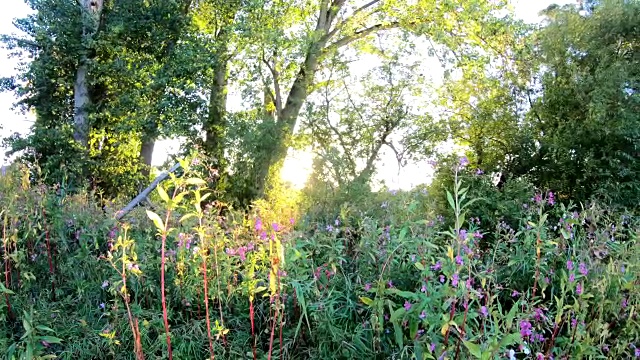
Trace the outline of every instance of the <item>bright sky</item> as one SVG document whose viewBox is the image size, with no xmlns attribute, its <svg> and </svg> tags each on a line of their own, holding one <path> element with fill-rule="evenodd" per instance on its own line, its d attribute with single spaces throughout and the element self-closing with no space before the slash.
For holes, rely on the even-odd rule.
<svg viewBox="0 0 640 360">
<path fill-rule="evenodd" d="M 431 169 L 423 164 L 410 164 L 398 171 L 397 163 L 393 154 L 386 151 L 381 157 L 378 180 L 382 180 L 391 188 L 397 188 L 406 189 L 422 183 L 428 182 L 431 175 Z M 16 132 L 24 134 L 28 132 L 34 118 L 32 114 L 22 114 L 12 109 L 12 104 L 16 101 L 12 93 L 0 93 L 0 138 Z M 310 173 L 311 155 L 307 153 L 301 153 L 289 157 L 283 171 L 283 178 L 293 183 L 297 186 L 302 186 Z M 512 0 L 516 15 L 527 22 L 539 22 L 538 13 L 553 3 L 563 5 L 578 2 L 575 0 Z M 12 34 L 16 31 L 12 24 L 13 19 L 23 17 L 29 13 L 30 9 L 22 0 L 3 0 L 3 8 L 0 14 L 0 34 Z M 166 160 L 167 154 L 177 150 L 178 144 L 171 140 L 164 140 L 157 143 L 153 163 L 159 165 Z M 17 60 L 8 58 L 8 51 L 0 48 L 0 77 L 10 76 L 14 74 Z M 9 163 L 4 157 L 5 148 L 0 148 L 2 165 Z"/>
</svg>

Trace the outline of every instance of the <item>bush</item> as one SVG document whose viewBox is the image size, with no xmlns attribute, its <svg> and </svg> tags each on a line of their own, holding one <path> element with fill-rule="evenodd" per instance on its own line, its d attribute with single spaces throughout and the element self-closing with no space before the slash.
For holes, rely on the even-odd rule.
<svg viewBox="0 0 640 360">
<path fill-rule="evenodd" d="M 211 353 L 228 358 L 340 359 L 391 358 L 415 359 L 572 358 L 629 358 L 636 356 L 640 329 L 637 316 L 640 251 L 637 245 L 640 224 L 637 218 L 592 205 L 582 210 L 558 204 L 546 193 L 525 192 L 526 184 L 513 184 L 513 191 L 493 194 L 483 178 L 457 173 L 445 201 L 451 209 L 443 219 L 434 187 L 406 192 L 369 193 L 358 201 L 338 201 L 316 207 L 309 201 L 301 214 L 293 202 L 272 194 L 272 201 L 257 202 L 250 212 L 237 211 L 207 200 L 208 191 L 184 161 L 185 175 L 164 183 L 152 199 L 154 213 L 137 208 L 123 225 L 111 221 L 117 203 L 104 208 L 95 195 L 84 191 L 72 196 L 54 187 L 26 186 L 18 172 L 0 180 L 3 227 L 3 268 L 9 271 L 1 289 L 6 299 L 0 305 L 0 349 L 11 349 L 16 359 L 31 348 L 37 356 L 55 355 L 63 359 L 115 359 L 166 358 L 169 354 L 166 327 L 175 359 L 202 359 Z M 479 200 L 478 195 L 499 199 L 492 209 Z"/>
</svg>

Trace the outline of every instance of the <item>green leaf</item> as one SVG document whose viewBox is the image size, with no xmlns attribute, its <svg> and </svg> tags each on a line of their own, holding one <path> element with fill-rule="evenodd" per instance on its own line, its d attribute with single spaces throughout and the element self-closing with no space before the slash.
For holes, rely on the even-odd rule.
<svg viewBox="0 0 640 360">
<path fill-rule="evenodd" d="M 463 342 L 465 346 L 469 351 L 471 355 L 478 359 L 481 359 L 482 355 L 482 351 L 480 345 L 473 343 L 469 341 L 465 341 Z"/>
<path fill-rule="evenodd" d="M 457 210 L 455 204 L 452 194 L 447 190 L 446 192 L 447 196 L 447 199 L 451 208 L 455 211 Z"/>
<path fill-rule="evenodd" d="M 360 299 L 365 305 L 370 306 L 373 304 L 373 300 L 371 298 L 362 296 L 364 297 L 360 297 Z"/>
<path fill-rule="evenodd" d="M 414 265 L 416 268 L 422 271 L 426 270 L 425 269 L 424 265 L 420 262 L 416 262 Z"/>
<path fill-rule="evenodd" d="M 147 216 L 152 220 L 156 227 L 159 231 L 164 231 L 165 229 L 165 227 L 161 218 L 155 213 L 149 210 L 146 210 Z"/>
<path fill-rule="evenodd" d="M 167 203 L 171 200 L 170 199 L 167 193 L 163 187 L 159 184 L 156 188 L 157 191 L 159 195 L 163 202 Z"/>
<path fill-rule="evenodd" d="M 45 341 L 52 344 L 60 344 L 62 343 L 62 339 L 52 336 L 39 336 L 40 340 Z"/>
<path fill-rule="evenodd" d="M 179 219 L 180 224 L 181 223 L 191 218 L 196 216 L 196 215 L 192 213 L 188 213 L 190 214 L 187 214 L 183 216 Z"/>
<path fill-rule="evenodd" d="M 203 180 L 199 178 L 190 178 L 185 181 L 185 183 L 188 185 L 204 185 L 208 184 Z"/>
<path fill-rule="evenodd" d="M 43 331 L 54 332 L 54 330 L 48 327 L 41 325 L 37 325 L 36 328 Z"/>
</svg>

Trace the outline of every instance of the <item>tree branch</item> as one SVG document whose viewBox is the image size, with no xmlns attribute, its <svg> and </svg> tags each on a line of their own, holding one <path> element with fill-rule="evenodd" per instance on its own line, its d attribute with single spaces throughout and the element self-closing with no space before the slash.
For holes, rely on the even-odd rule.
<svg viewBox="0 0 640 360">
<path fill-rule="evenodd" d="M 272 66 L 266 59 L 263 54 L 262 60 L 270 71 L 274 82 L 275 98 L 275 103 L 277 114 L 280 114 L 282 109 L 282 102 L 281 91 L 279 81 L 279 73 L 275 68 L 275 64 Z"/>
<path fill-rule="evenodd" d="M 354 41 L 358 40 L 367 36 L 375 32 L 399 27 L 399 22 L 393 22 L 388 24 L 384 24 L 380 23 L 361 30 L 356 31 L 354 34 L 345 36 L 343 38 L 339 39 L 325 47 L 325 51 L 334 50 L 347 45 Z"/>
</svg>

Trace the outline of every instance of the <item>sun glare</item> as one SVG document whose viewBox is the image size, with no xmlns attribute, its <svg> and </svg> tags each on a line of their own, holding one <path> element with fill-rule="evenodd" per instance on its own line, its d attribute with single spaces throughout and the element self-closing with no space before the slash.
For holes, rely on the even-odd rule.
<svg viewBox="0 0 640 360">
<path fill-rule="evenodd" d="M 305 150 L 296 150 L 294 151 L 290 151 L 282 168 L 281 177 L 283 181 L 288 182 L 296 189 L 302 189 L 305 185 L 312 171 L 313 155 L 311 151 Z"/>
</svg>

